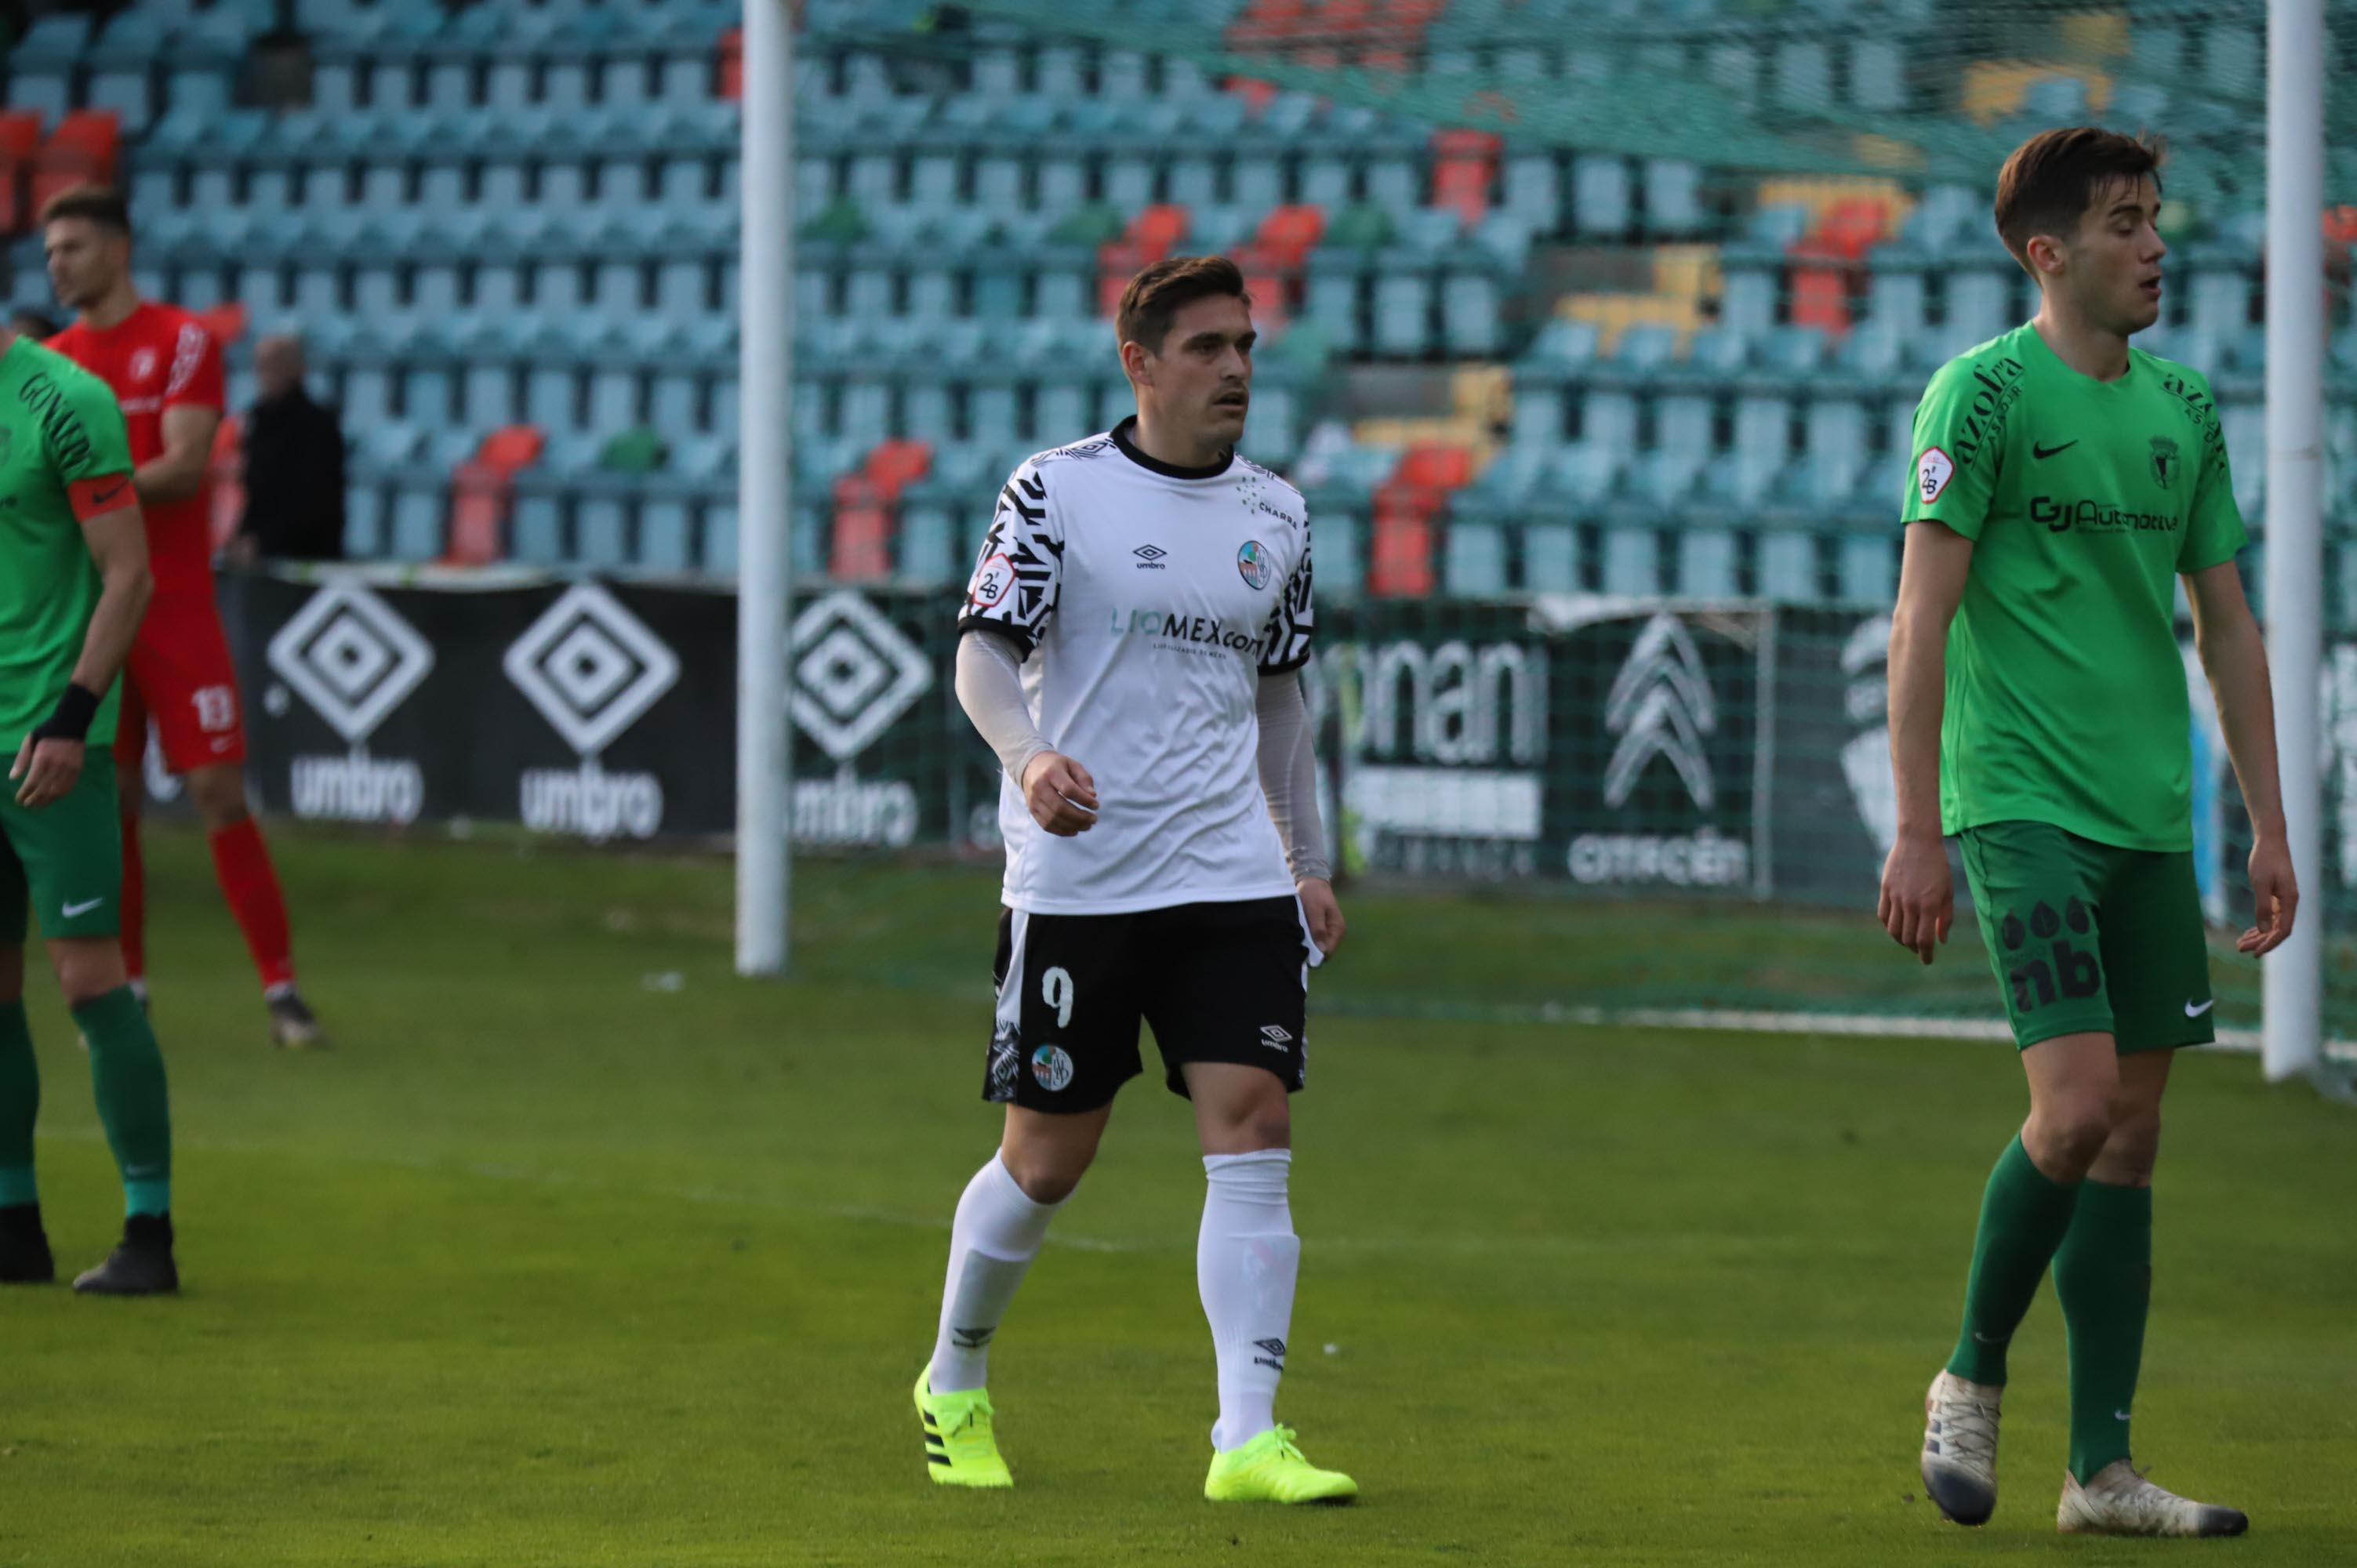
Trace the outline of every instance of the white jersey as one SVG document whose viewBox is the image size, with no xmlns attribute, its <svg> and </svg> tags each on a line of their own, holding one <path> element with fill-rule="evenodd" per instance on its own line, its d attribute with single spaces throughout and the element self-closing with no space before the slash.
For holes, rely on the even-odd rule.
<svg viewBox="0 0 2357 1568">
<path fill-rule="evenodd" d="M 1033 456 L 1006 484 L 958 624 L 1007 638 L 1024 653 L 1023 689 L 1034 722 L 1049 744 L 1089 769 L 1102 806 L 1094 827 L 1071 838 L 1049 834 L 1032 820 L 1017 780 L 1002 778 L 999 820 L 1007 854 L 1003 899 L 1011 909 L 1059 914 L 1112 914 L 1203 902 L 1293 896 L 1295 889 L 1257 774 L 1256 690 L 1260 675 L 1295 671 L 1308 660 L 1313 624 L 1308 519 L 1300 492 L 1267 470 L 1236 456 L 1200 469 L 1174 467 L 1136 450 L 1126 419 L 1112 432 Z"/>
</svg>

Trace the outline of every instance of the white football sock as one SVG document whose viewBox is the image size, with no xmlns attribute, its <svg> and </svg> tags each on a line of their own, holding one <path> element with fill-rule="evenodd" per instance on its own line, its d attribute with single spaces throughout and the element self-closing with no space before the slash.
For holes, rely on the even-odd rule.
<svg viewBox="0 0 2357 1568">
<path fill-rule="evenodd" d="M 1284 1363 L 1298 1269 L 1299 1243 L 1293 1229 L 1287 1195 L 1290 1150 L 1272 1149 L 1240 1155 L 1204 1156 L 1207 1194 L 1198 1248 L 1199 1290 L 1214 1340 L 1221 1414 L 1211 1434 L 1215 1450 L 1232 1452 L 1274 1426 L 1274 1402 Z"/>
<path fill-rule="evenodd" d="M 967 1391 L 985 1386 L 988 1345 L 1043 1240 L 1050 1221 L 1061 1204 L 1042 1205 L 1028 1197 L 995 1153 L 966 1186 L 955 1212 L 942 1310 L 928 1381 L 934 1393 Z"/>
</svg>

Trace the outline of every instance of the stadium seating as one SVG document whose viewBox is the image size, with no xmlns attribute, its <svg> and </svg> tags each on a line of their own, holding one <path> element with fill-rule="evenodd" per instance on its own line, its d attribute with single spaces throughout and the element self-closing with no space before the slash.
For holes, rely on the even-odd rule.
<svg viewBox="0 0 2357 1568">
<path fill-rule="evenodd" d="M 877 40 L 925 13 L 905 0 L 810 0 L 796 63 L 795 556 L 799 570 L 938 582 L 962 574 L 996 480 L 1028 451 L 1109 422 L 1128 405 L 1104 316 L 1131 271 L 1160 254 L 1221 249 L 1244 264 L 1264 334 L 1247 446 L 1298 478 L 1318 510 L 1322 592 L 1770 592 L 1806 599 L 1887 594 L 1894 560 L 1888 520 L 1914 401 L 1932 367 L 2022 317 L 2031 293 L 1969 188 L 1837 178 L 1730 179 L 1674 157 L 1627 157 L 1488 131 L 1441 131 L 1367 105 L 1210 75 L 1189 59 L 1027 36 L 1001 20 L 976 19 L 955 60 L 900 59 Z M 355 553 L 663 572 L 732 571 L 736 555 L 737 7 L 716 0 L 294 1 L 312 61 L 307 108 L 239 108 L 235 77 L 280 8 L 268 0 L 153 0 L 111 17 L 43 16 L 8 56 L 0 175 L 11 304 L 49 303 L 29 212 L 46 192 L 118 166 L 134 204 L 141 287 L 195 307 L 239 305 L 263 330 L 298 326 L 355 441 L 350 511 Z M 1285 48 L 1548 88 L 1696 61 L 1731 102 L 1910 110 L 1899 38 L 1937 21 L 1928 0 L 1884 0 L 1866 28 L 1845 0 L 1793 7 L 1482 0 L 1401 8 L 1239 0 L 1211 7 L 1232 48 Z M 2263 501 L 2261 228 L 2249 214 L 2211 212 L 2176 232 L 2168 317 L 2147 341 L 2212 371 L 2249 510 Z M 2036 62 L 1970 73 L 1962 105 L 1994 129 L 2104 104 L 2157 113 L 2187 72 L 2255 70 L 2239 31 L 2136 23 L 2119 79 Z M 1330 418 L 1356 365 L 1500 365 L 1509 393 L 1420 433 Z M 2337 344 L 2331 504 L 2357 501 L 2357 358 Z M 1582 32 L 1604 22 L 1634 54 L 1609 56 Z M 231 347 L 232 388 L 252 385 L 243 340 Z M 1150 0 L 1106 0 L 1148 27 Z"/>
</svg>

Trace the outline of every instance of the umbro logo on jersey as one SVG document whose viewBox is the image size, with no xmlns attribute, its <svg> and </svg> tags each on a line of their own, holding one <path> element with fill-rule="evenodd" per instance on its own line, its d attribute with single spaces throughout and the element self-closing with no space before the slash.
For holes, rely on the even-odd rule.
<svg viewBox="0 0 2357 1568">
<path fill-rule="evenodd" d="M 1138 570 L 1164 570 L 1168 569 L 1163 564 L 1168 553 L 1167 550 L 1151 543 L 1135 547 L 1131 553 L 1136 557 Z"/>
<path fill-rule="evenodd" d="M 2041 460 L 2057 455 L 2078 444 L 2079 437 L 2052 446 L 2037 444 L 2033 444 L 2033 457 Z"/>
</svg>

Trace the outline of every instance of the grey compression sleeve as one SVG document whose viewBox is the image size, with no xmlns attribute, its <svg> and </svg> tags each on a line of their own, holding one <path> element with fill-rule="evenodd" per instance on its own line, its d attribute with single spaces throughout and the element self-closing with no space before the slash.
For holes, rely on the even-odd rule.
<svg viewBox="0 0 2357 1568">
<path fill-rule="evenodd" d="M 955 663 L 955 693 L 964 711 L 1020 789 L 1029 762 L 1053 748 L 1038 729 L 1026 704 L 1021 684 L 1019 657 L 1009 640 L 989 632 L 974 630 L 960 637 Z"/>
<path fill-rule="evenodd" d="M 1330 880 L 1331 875 L 1318 803 L 1317 771 L 1307 705 L 1297 671 L 1264 675 L 1259 679 L 1256 705 L 1259 725 L 1258 770 L 1272 819 L 1277 826 L 1294 880 Z"/>
</svg>

